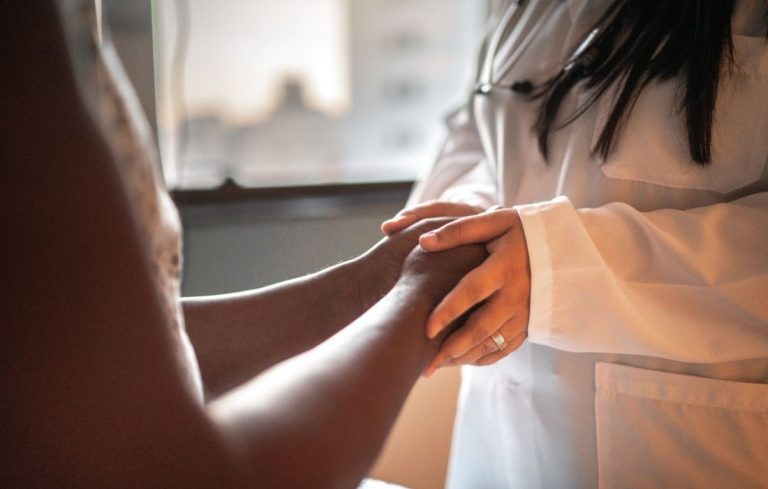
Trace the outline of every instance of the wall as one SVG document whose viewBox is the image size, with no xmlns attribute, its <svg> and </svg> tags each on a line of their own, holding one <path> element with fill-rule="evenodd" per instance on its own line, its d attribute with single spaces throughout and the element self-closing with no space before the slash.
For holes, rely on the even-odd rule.
<svg viewBox="0 0 768 489">
<path fill-rule="evenodd" d="M 407 189 L 396 191 L 378 192 L 350 197 L 312 197 L 258 201 L 247 203 L 183 205 L 181 209 L 185 235 L 185 270 L 183 287 L 185 295 L 221 293 L 255 287 L 304 274 L 355 256 L 380 239 L 379 224 L 402 207 L 407 195 Z M 414 489 L 437 489 L 443 487 L 458 385 L 458 375 L 455 369 L 439 372 L 433 379 L 419 381 L 411 395 L 371 475 L 377 478 L 405 485 Z"/>
</svg>

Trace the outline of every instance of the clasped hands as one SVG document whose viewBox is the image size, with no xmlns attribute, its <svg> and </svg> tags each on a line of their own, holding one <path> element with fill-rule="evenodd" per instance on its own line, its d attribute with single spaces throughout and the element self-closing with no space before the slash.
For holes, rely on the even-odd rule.
<svg viewBox="0 0 768 489">
<path fill-rule="evenodd" d="M 432 312 L 426 324 L 426 335 L 433 339 L 456 320 L 469 313 L 464 325 L 448 336 L 424 372 L 424 376 L 430 376 L 440 367 L 470 364 L 489 366 L 519 348 L 526 338 L 529 316 L 531 277 L 527 246 L 520 217 L 514 208 L 492 208 L 486 211 L 466 204 L 435 201 L 404 209 L 391 219 L 382 224 L 382 231 L 387 235 L 392 235 L 421 221 L 438 217 L 449 217 L 454 219 L 420 235 L 417 242 L 428 252 L 438 252 L 469 244 L 484 244 L 489 257 L 462 278 L 458 283 L 439 303 Z"/>
</svg>

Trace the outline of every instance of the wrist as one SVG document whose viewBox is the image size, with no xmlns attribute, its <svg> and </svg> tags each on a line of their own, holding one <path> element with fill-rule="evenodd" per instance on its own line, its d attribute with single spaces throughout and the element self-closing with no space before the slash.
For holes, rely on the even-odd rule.
<svg viewBox="0 0 768 489">
<path fill-rule="evenodd" d="M 426 366 L 426 362 L 434 356 L 443 338 L 429 339 L 425 333 L 424 329 L 427 319 L 436 305 L 440 301 L 433 294 L 427 293 L 425 287 L 417 281 L 401 278 L 375 307 L 380 305 L 392 312 L 386 316 L 394 321 L 387 322 L 388 333 L 396 341 L 401 341 L 415 352 L 419 352 L 417 356 L 422 364 L 419 368 L 420 372 Z"/>
<path fill-rule="evenodd" d="M 359 306 L 361 314 L 385 296 L 392 288 L 397 279 L 397 271 L 388 273 L 386 264 L 379 261 L 370 253 L 366 253 L 340 265 L 346 270 L 343 280 L 351 295 Z"/>
<path fill-rule="evenodd" d="M 399 279 L 402 269 L 403 256 L 398 255 L 406 255 L 415 244 L 410 245 L 409 249 L 403 253 L 393 253 L 390 247 L 384 246 L 380 243 L 350 262 L 358 271 L 357 275 L 361 278 L 360 287 L 368 302 L 372 304 L 383 298 L 386 294 L 390 292 Z"/>
</svg>

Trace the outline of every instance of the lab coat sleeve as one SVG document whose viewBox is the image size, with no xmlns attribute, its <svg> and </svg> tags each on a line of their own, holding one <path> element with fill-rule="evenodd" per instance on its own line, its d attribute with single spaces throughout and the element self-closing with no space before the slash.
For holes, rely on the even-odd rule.
<svg viewBox="0 0 768 489">
<path fill-rule="evenodd" d="M 532 278 L 529 341 L 567 351 L 631 354 L 651 356 L 696 363 L 724 362 L 768 356 L 768 193 L 756 193 L 740 200 L 688 210 L 661 210 L 643 213 L 623 203 L 614 203 L 592 209 L 574 209 L 567 198 L 561 197 L 548 202 L 518 207 L 529 250 Z"/>
<path fill-rule="evenodd" d="M 448 131 L 448 136 L 436 160 L 425 176 L 416 183 L 408 202 L 408 206 L 431 200 L 439 200 L 465 203 L 483 208 L 487 208 L 496 204 L 496 185 L 485 157 L 470 103 L 450 114 L 446 120 Z"/>
</svg>

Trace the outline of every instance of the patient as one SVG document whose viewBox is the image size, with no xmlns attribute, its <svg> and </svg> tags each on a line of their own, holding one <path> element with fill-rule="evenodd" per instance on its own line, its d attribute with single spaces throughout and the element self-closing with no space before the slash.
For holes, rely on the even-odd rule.
<svg viewBox="0 0 768 489">
<path fill-rule="evenodd" d="M 246 293 L 181 301 L 179 297 L 179 227 L 176 214 L 153 169 L 153 155 L 140 114 L 108 43 L 101 47 L 96 41 L 93 5 L 85 0 L 44 0 L 31 7 L 24 2 L 9 2 L 0 18 L 0 94 L 4 108 L 0 131 L 2 216 L 0 349 L 2 354 L 0 416 L 2 420 L 0 487 L 329 487 L 355 487 L 366 474 L 413 383 L 435 353 L 442 338 L 428 340 L 422 331 L 428 313 L 458 279 L 485 259 L 482 247 L 466 247 L 429 256 L 415 247 L 418 235 L 447 221 L 428 221 L 382 241 L 364 255 L 309 277 Z"/>
</svg>

